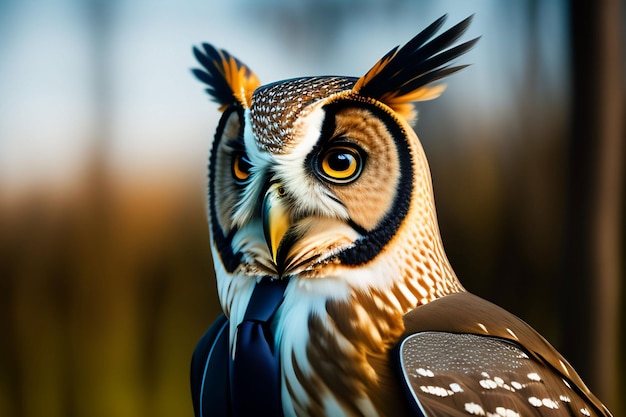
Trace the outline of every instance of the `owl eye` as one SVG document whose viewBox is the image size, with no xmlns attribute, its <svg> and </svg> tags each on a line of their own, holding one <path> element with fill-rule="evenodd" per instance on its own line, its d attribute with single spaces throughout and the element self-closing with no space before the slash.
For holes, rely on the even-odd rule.
<svg viewBox="0 0 626 417">
<path fill-rule="evenodd" d="M 351 145 L 337 145 L 328 149 L 321 154 L 317 167 L 318 173 L 326 180 L 339 184 L 347 184 L 352 182 L 358 178 L 362 170 L 363 160 L 360 149 L 356 148 Z"/>
<path fill-rule="evenodd" d="M 238 153 L 234 153 L 232 160 L 232 173 L 233 177 L 238 184 L 242 184 L 249 178 L 250 174 L 251 164 L 247 159 L 244 154 Z"/>
</svg>

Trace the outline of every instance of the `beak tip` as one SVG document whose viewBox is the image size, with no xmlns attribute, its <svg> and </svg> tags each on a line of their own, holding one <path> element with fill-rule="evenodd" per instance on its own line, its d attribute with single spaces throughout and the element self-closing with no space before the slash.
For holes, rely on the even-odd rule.
<svg viewBox="0 0 626 417">
<path fill-rule="evenodd" d="M 283 239 L 291 224 L 288 211 L 285 206 L 283 198 L 284 193 L 282 185 L 278 184 L 272 184 L 265 195 L 262 205 L 263 229 L 266 241 L 273 263 L 279 268 L 278 262 L 279 248 Z"/>
</svg>

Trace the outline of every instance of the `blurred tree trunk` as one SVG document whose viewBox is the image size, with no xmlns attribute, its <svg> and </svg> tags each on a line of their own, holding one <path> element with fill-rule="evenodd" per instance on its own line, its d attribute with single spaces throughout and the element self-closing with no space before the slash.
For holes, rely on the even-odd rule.
<svg viewBox="0 0 626 417">
<path fill-rule="evenodd" d="M 571 3 L 572 75 L 572 113 L 569 152 L 567 235 L 562 299 L 565 325 L 564 343 L 571 351 L 564 350 L 565 355 L 577 368 L 590 387 L 616 415 L 621 415 L 622 390 L 620 384 L 620 336 L 622 307 L 620 301 L 622 274 L 622 245 L 624 184 L 623 180 L 624 148 L 624 94 L 621 65 L 621 0 L 575 0 Z"/>
</svg>

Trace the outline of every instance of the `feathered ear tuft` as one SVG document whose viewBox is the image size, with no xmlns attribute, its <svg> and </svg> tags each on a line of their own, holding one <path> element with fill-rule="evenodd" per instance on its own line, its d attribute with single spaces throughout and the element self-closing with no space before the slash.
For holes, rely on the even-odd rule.
<svg viewBox="0 0 626 417">
<path fill-rule="evenodd" d="M 401 48 L 395 47 L 383 57 L 362 77 L 354 85 L 353 92 L 361 96 L 372 98 L 384 103 L 408 120 L 412 120 L 415 116 L 413 102 L 433 99 L 438 97 L 445 89 L 445 85 L 429 86 L 429 84 L 468 66 L 450 66 L 450 61 L 467 52 L 480 38 L 476 38 L 451 48 L 449 48 L 467 29 L 472 19 L 472 15 L 435 38 L 433 37 L 443 24 L 447 16 L 445 15 L 438 19 L 417 35 Z"/>
<path fill-rule="evenodd" d="M 219 50 L 206 43 L 202 43 L 202 51 L 194 46 L 193 50 L 195 57 L 205 70 L 192 69 L 193 74 L 201 81 L 210 87 L 205 90 L 216 102 L 220 104 L 220 111 L 224 111 L 230 104 L 238 104 L 246 108 L 250 106 L 253 91 L 261 84 L 256 76 L 247 66 L 224 50 Z"/>
</svg>

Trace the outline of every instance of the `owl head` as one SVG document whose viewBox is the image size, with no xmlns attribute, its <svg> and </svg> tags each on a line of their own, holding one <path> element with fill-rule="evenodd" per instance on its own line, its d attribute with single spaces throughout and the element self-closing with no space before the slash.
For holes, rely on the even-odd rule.
<svg viewBox="0 0 626 417">
<path fill-rule="evenodd" d="M 396 47 L 384 56 L 362 77 L 318 76 L 298 78 L 262 85 L 249 68 L 225 51 L 206 44 L 193 50 L 203 69 L 192 70 L 197 77 L 208 85 L 207 92 L 220 106 L 222 113 L 212 146 L 209 164 L 208 208 L 213 254 L 222 304 L 228 312 L 230 295 L 236 282 L 254 281 L 266 276 L 300 280 L 303 284 L 326 288 L 332 283 L 332 294 L 342 293 L 338 288 L 357 287 L 373 290 L 406 281 L 414 298 L 409 304 L 459 286 L 443 252 L 435 214 L 429 169 L 421 146 L 411 124 L 415 116 L 413 103 L 438 97 L 445 87 L 431 84 L 464 67 L 450 65 L 451 61 L 472 47 L 477 39 L 452 46 L 468 27 L 470 17 L 436 37 L 445 19 L 444 15 L 400 48 Z"/>
</svg>

